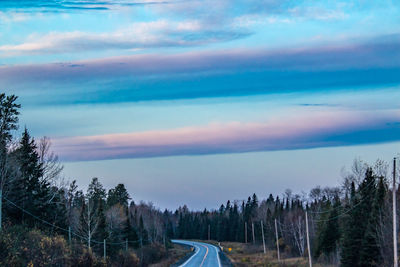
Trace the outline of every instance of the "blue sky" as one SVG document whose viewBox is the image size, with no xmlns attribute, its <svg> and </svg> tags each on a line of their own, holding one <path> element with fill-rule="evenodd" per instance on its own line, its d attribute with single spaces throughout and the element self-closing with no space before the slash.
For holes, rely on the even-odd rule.
<svg viewBox="0 0 400 267">
<path fill-rule="evenodd" d="M 254 192 L 265 196 L 270 193 L 281 194 L 285 188 L 308 191 L 314 185 L 335 185 L 339 183 L 341 167 L 360 155 L 369 161 L 379 158 L 388 161 L 399 152 L 400 126 L 400 5 L 394 1 L 292 1 L 256 0 L 124 1 L 4 1 L 0 2 L 0 89 L 18 95 L 22 104 L 21 123 L 29 128 L 35 137 L 48 136 L 52 138 L 54 149 L 66 165 L 65 176 L 84 185 L 95 175 L 108 187 L 124 181 L 135 200 L 153 200 L 157 206 L 172 208 L 185 203 L 194 208 L 215 207 L 229 199 L 241 199 Z M 283 163 L 285 158 L 292 158 L 289 172 Z M 227 189 L 221 192 L 215 189 L 228 184 Z M 159 188 L 168 188 L 167 192 L 160 192 Z"/>
</svg>

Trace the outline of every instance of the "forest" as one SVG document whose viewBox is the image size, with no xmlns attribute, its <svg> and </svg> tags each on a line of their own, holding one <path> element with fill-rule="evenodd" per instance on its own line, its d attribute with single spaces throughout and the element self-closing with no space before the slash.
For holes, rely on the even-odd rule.
<svg viewBox="0 0 400 267">
<path fill-rule="evenodd" d="M 381 160 L 368 164 L 359 159 L 355 159 L 349 171 L 342 170 L 342 183 L 336 187 L 315 187 L 308 193 L 295 194 L 289 189 L 279 196 L 266 193 L 260 198 L 255 193 L 244 200 L 234 200 L 221 204 L 218 209 L 194 211 L 183 205 L 175 210 L 160 210 L 152 204 L 134 201 L 134 192 L 129 193 L 122 183 L 106 191 L 99 178 L 93 178 L 86 191 L 79 189 L 75 180 L 67 181 L 63 178 L 63 165 L 51 149 L 51 141 L 47 136 L 36 141 L 25 127 L 21 136 L 16 136 L 19 123 L 20 105 L 16 96 L 0 94 L 0 239 L 0 266 L 147 266 L 166 257 L 171 246 L 171 239 L 196 239 L 261 244 L 263 231 L 267 250 L 276 250 L 278 245 L 283 257 L 308 257 L 305 217 L 307 211 L 308 217 L 312 259 L 317 262 L 337 266 L 393 266 L 392 205 L 391 164 Z"/>
</svg>

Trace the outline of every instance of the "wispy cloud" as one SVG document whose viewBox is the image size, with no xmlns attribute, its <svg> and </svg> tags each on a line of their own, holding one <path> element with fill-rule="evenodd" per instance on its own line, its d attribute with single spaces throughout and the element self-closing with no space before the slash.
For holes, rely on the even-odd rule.
<svg viewBox="0 0 400 267">
<path fill-rule="evenodd" d="M 37 10 L 41 12 L 44 11 L 60 11 L 67 10 L 71 11 L 76 10 L 105 10 L 117 7 L 124 6 L 144 5 L 165 4 L 171 1 L 155 0 L 150 1 L 148 0 L 128 0 L 122 1 L 114 0 L 116 1 L 104 0 L 99 1 L 97 0 L 89 0 L 85 1 L 77 0 L 64 1 L 52 0 L 43 1 L 39 0 L 35 1 L 25 0 L 14 1 L 10 0 L 4 0 L 0 2 L 0 8 L 4 9 L 8 9 L 22 11 L 28 11 L 31 9 Z M 172 3 L 177 0 L 171 0 Z"/>
<path fill-rule="evenodd" d="M 8 66 L 0 66 L 0 87 L 13 91 L 18 90 L 23 97 L 33 103 L 41 104 L 56 103 L 108 103 L 152 100 L 200 98 L 250 95 L 287 92 L 357 88 L 383 86 L 396 86 L 400 84 L 400 39 L 398 35 L 380 37 L 381 42 L 373 40 L 359 44 L 301 49 L 271 50 L 255 50 L 251 51 L 235 49 L 222 51 L 192 52 L 166 55 L 154 54 L 146 54 L 95 60 L 53 64 L 43 64 Z M 189 24 L 179 27 L 198 27 Z"/>
<path fill-rule="evenodd" d="M 56 32 L 45 34 L 31 34 L 24 43 L 13 45 L 4 45 L 0 46 L 0 56 L 7 57 L 24 54 L 45 54 L 58 53 L 81 52 L 97 50 L 118 49 L 132 49 L 179 46 L 180 47 L 232 40 L 246 36 L 251 33 L 241 30 L 231 31 L 227 29 L 214 29 L 208 25 L 197 20 L 183 21 L 176 21 L 159 20 L 155 21 L 134 23 L 116 31 L 107 33 L 90 33 L 77 31 L 71 32 Z"/>
<path fill-rule="evenodd" d="M 93 1 L 17 1 L 8 1 L 0 2 L 0 13 L 0 20 L 12 20 L 17 21 L 25 17 L 19 12 L 35 8 L 43 12 L 43 10 L 106 9 L 123 6 L 149 5 L 150 20 L 144 22 L 136 22 L 113 31 L 105 32 L 65 31 L 54 31 L 46 33 L 34 33 L 26 37 L 25 41 L 18 43 L 10 43 L 4 42 L 0 49 L 0 56 L 13 56 L 43 54 L 59 54 L 116 49 L 127 49 L 194 46 L 229 41 L 244 38 L 253 34 L 253 26 L 257 25 L 281 23 L 288 23 L 298 18 L 322 20 L 342 19 L 346 17 L 341 5 L 329 8 L 319 5 L 303 6 L 299 3 L 295 4 L 290 1 L 261 1 L 245 0 L 236 1 L 228 0 L 214 1 L 208 0 L 174 1 Z"/>
<path fill-rule="evenodd" d="M 10 23 L 26 21 L 26 20 L 30 19 L 30 16 L 26 14 L 18 12 L 8 12 L 0 11 L 0 24 L 3 23 Z"/>
<path fill-rule="evenodd" d="M 95 136 L 74 137 L 64 138 L 54 140 L 56 150 L 61 156 L 63 160 L 94 160 L 124 158 L 151 157 L 179 155 L 192 155 L 280 150 L 313 148 L 318 147 L 350 145 L 377 142 L 385 142 L 399 140 L 400 127 L 393 123 L 399 120 L 399 110 L 384 113 L 368 112 L 320 112 L 312 114 L 299 114 L 284 118 L 278 118 L 262 123 L 241 123 L 237 122 L 225 123 L 216 123 L 201 127 L 188 127 L 171 130 L 141 132 Z"/>
<path fill-rule="evenodd" d="M 354 69 L 385 68 L 400 67 L 400 34 L 382 36 L 362 42 L 353 44 L 333 44 L 329 46 L 319 46 L 307 48 L 271 49 L 248 50 L 234 49 L 219 51 L 191 52 L 175 54 L 144 54 L 93 60 L 78 61 L 70 63 L 42 64 L 7 66 L 0 68 L 0 77 L 6 80 L 18 76 L 22 71 L 26 80 L 54 78 L 66 76 L 71 77 L 83 77 L 97 75 L 101 77 L 108 76 L 132 74 L 149 75 L 171 73 L 186 73 L 194 71 L 200 71 L 205 72 L 231 70 L 236 71 L 251 70 L 255 71 L 264 70 L 295 70 L 308 71 Z M 156 30 L 164 31 L 169 27 L 167 22 L 161 21 L 155 23 L 144 24 L 142 29 L 136 31 L 134 26 L 132 30 L 139 33 L 136 41 L 129 42 L 130 37 L 126 37 L 123 32 L 115 33 L 115 38 L 120 40 L 117 45 L 129 47 L 135 43 L 147 42 L 156 44 L 158 40 L 152 38 L 152 35 L 145 32 Z M 14 46 L 0 46 L 0 51 L 34 51 L 46 48 L 60 50 L 69 48 L 57 46 L 59 34 L 50 34 L 44 38 L 43 43 L 30 43 Z M 194 30 L 201 30 L 202 26 L 196 22 L 178 23 L 169 31 L 184 32 Z M 102 35 L 87 39 L 94 45 L 103 46 L 108 44 L 112 46 L 113 40 L 108 41 L 107 35 Z M 64 36 L 61 42 L 69 43 L 73 49 L 86 49 L 74 43 L 75 39 L 79 39 L 80 32 Z M 78 70 L 70 68 L 78 65 L 83 68 Z"/>
</svg>

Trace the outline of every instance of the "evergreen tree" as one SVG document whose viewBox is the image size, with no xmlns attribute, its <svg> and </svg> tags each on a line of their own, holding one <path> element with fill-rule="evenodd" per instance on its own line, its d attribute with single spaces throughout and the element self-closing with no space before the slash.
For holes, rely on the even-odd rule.
<svg viewBox="0 0 400 267">
<path fill-rule="evenodd" d="M 384 204 L 385 188 L 382 176 L 379 180 L 378 186 L 376 190 L 375 195 L 373 202 L 371 214 L 369 218 L 367 226 L 366 231 L 363 238 L 362 245 L 360 253 L 360 266 L 381 266 L 382 260 L 379 248 L 378 241 L 378 235 L 377 231 L 379 222 L 381 208 Z"/>
<path fill-rule="evenodd" d="M 97 223 L 95 231 L 93 235 L 93 239 L 98 242 L 103 242 L 103 240 L 108 238 L 108 235 L 106 227 L 106 221 L 104 209 L 104 205 L 102 201 L 99 201 L 97 211 L 96 210 Z M 101 247 L 97 247 L 97 252 L 100 254 L 102 252 L 102 248 Z"/>
<path fill-rule="evenodd" d="M 252 195 L 251 206 L 251 215 L 252 219 L 256 218 L 257 216 L 258 202 L 258 198 L 255 193 Z"/>
<path fill-rule="evenodd" d="M 359 205 L 359 201 L 356 196 L 355 185 L 353 181 L 351 184 L 350 201 L 349 205 L 346 205 L 345 210 L 350 210 L 350 212 L 345 216 L 343 220 L 344 224 L 344 231 L 342 243 L 341 256 L 341 266 L 346 267 L 358 266 L 359 247 L 360 235 L 358 229 L 359 211 L 356 207 Z"/>
<path fill-rule="evenodd" d="M 36 145 L 34 139 L 30 137 L 27 129 L 25 128 L 17 149 L 15 152 L 15 156 L 18 168 L 18 177 L 13 181 L 12 186 L 11 194 L 10 198 L 25 210 L 33 214 L 39 215 L 46 214 L 47 202 L 49 194 L 49 184 L 45 181 L 41 182 L 40 179 L 43 173 L 43 168 L 41 163 L 40 163 L 38 154 L 36 150 Z M 33 225 L 34 221 L 32 217 L 27 217 L 22 211 L 18 210 L 17 213 L 17 218 L 19 218 L 25 223 Z"/>
<path fill-rule="evenodd" d="M 352 182 L 351 195 L 351 211 L 344 234 L 345 238 L 343 242 L 341 262 L 343 266 L 374 266 L 379 262 L 378 255 L 379 253 L 376 247 L 376 237 L 374 227 L 376 230 L 376 224 L 374 221 L 373 206 L 376 194 L 376 179 L 371 168 L 367 168 L 365 176 L 358 189 L 358 196 L 353 192 L 354 184 Z"/>
<path fill-rule="evenodd" d="M 317 256 L 321 253 L 325 254 L 328 257 L 335 253 L 339 244 L 340 237 L 339 218 L 338 216 L 340 211 L 340 201 L 337 196 L 334 201 L 334 204 L 331 209 L 329 216 L 324 224 L 324 228 L 319 235 L 320 237 L 320 241 L 316 252 Z"/>
<path fill-rule="evenodd" d="M 93 237 L 99 241 L 103 241 L 102 240 L 107 238 L 106 223 L 105 214 L 104 209 L 103 202 L 100 201 L 96 216 L 98 217 L 98 225 L 96 234 Z"/>
<path fill-rule="evenodd" d="M 126 208 L 126 216 L 127 218 L 125 222 L 124 232 L 126 239 L 130 242 L 129 245 L 130 246 L 137 248 L 139 245 L 139 239 L 138 234 L 136 230 L 133 226 L 133 218 L 128 208 Z"/>
<path fill-rule="evenodd" d="M 109 190 L 107 198 L 107 206 L 110 207 L 114 205 L 119 204 L 124 207 L 128 207 L 128 203 L 130 198 L 129 194 L 125 188 L 124 184 L 119 184 L 114 188 Z"/>
<path fill-rule="evenodd" d="M 101 183 L 97 177 L 94 177 L 88 187 L 87 194 L 86 194 L 88 199 L 90 199 L 90 201 L 93 206 L 93 210 L 97 212 L 97 211 L 101 201 L 104 208 L 105 204 L 106 194 L 106 191 Z"/>
<path fill-rule="evenodd" d="M 11 143 L 12 137 L 12 131 L 18 129 L 18 119 L 20 105 L 16 103 L 17 97 L 14 95 L 6 96 L 3 92 L 0 95 L 0 190 L 1 194 L 0 195 L 3 196 L 3 190 L 12 173 L 12 169 L 9 163 L 9 147 Z M 0 217 L 0 230 L 2 226 L 2 222 Z M 0 202 L 3 203 L 3 200 L 1 196 Z"/>
<path fill-rule="evenodd" d="M 146 244 L 149 242 L 149 238 L 147 230 L 146 230 L 144 225 L 143 218 L 144 217 L 140 216 L 139 223 L 139 230 L 141 242 L 141 244 L 145 245 Z"/>
</svg>

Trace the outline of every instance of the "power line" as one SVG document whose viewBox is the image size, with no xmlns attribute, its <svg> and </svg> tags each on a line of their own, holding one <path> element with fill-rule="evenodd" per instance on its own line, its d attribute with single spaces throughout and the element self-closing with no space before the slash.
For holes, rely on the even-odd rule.
<svg viewBox="0 0 400 267">
<path fill-rule="evenodd" d="M 15 207 L 19 209 L 23 212 L 31 216 L 37 220 L 43 223 L 63 231 L 74 235 L 82 239 L 87 240 L 89 239 L 65 228 L 61 227 L 42 219 L 21 207 L 8 199 L 4 197 L 5 200 Z M 126 241 L 122 242 L 107 242 L 107 244 L 112 245 L 119 245 L 126 244 Z M 133 244 L 139 243 L 143 241 L 141 237 L 139 240 L 133 241 L 128 241 L 128 243 L 135 243 Z M 91 240 L 91 242 L 98 244 L 102 244 L 105 242 L 103 241 Z M 149 240 L 150 239 L 146 240 L 149 241 Z"/>
<path fill-rule="evenodd" d="M 326 222 L 334 220 L 338 218 L 342 217 L 350 212 L 363 203 L 363 201 L 369 197 L 367 196 L 363 198 L 359 200 L 360 201 L 348 209 L 344 211 L 336 216 L 328 219 L 319 220 L 313 219 L 311 217 L 310 221 L 311 220 L 314 222 Z M 285 228 L 289 228 L 290 226 L 285 225 L 278 221 L 279 224 Z M 289 230 L 285 230 L 281 228 L 282 231 L 286 232 Z M 332 210 L 331 210 L 329 211 L 334 211 Z"/>
<path fill-rule="evenodd" d="M 58 229 L 67 232 L 69 232 L 69 230 L 58 226 L 45 220 L 44 220 L 28 211 L 23 208 L 19 206 L 13 202 L 4 197 L 5 200 L 15 207 L 19 209 L 25 213 L 42 222 L 43 223 Z M 86 238 L 75 233 L 71 231 L 71 235 L 72 234 L 80 238 L 85 239 L 87 239 Z"/>
<path fill-rule="evenodd" d="M 336 209 L 340 210 L 341 208 L 342 207 L 338 207 L 336 208 L 331 208 L 330 210 L 322 211 L 308 211 L 309 213 L 316 214 L 320 214 L 329 213 Z M 375 179 L 374 180 L 370 182 L 367 186 L 363 188 L 360 192 L 363 192 L 373 184 L 376 182 Z"/>
<path fill-rule="evenodd" d="M 363 201 L 369 197 L 367 196 L 364 198 L 359 200 L 359 202 L 354 205 L 340 214 L 334 217 L 328 219 L 322 220 L 317 220 L 311 219 L 312 221 L 317 222 L 326 222 L 342 217 L 347 214 L 351 211 L 353 210 L 361 204 L 363 203 Z"/>
</svg>

